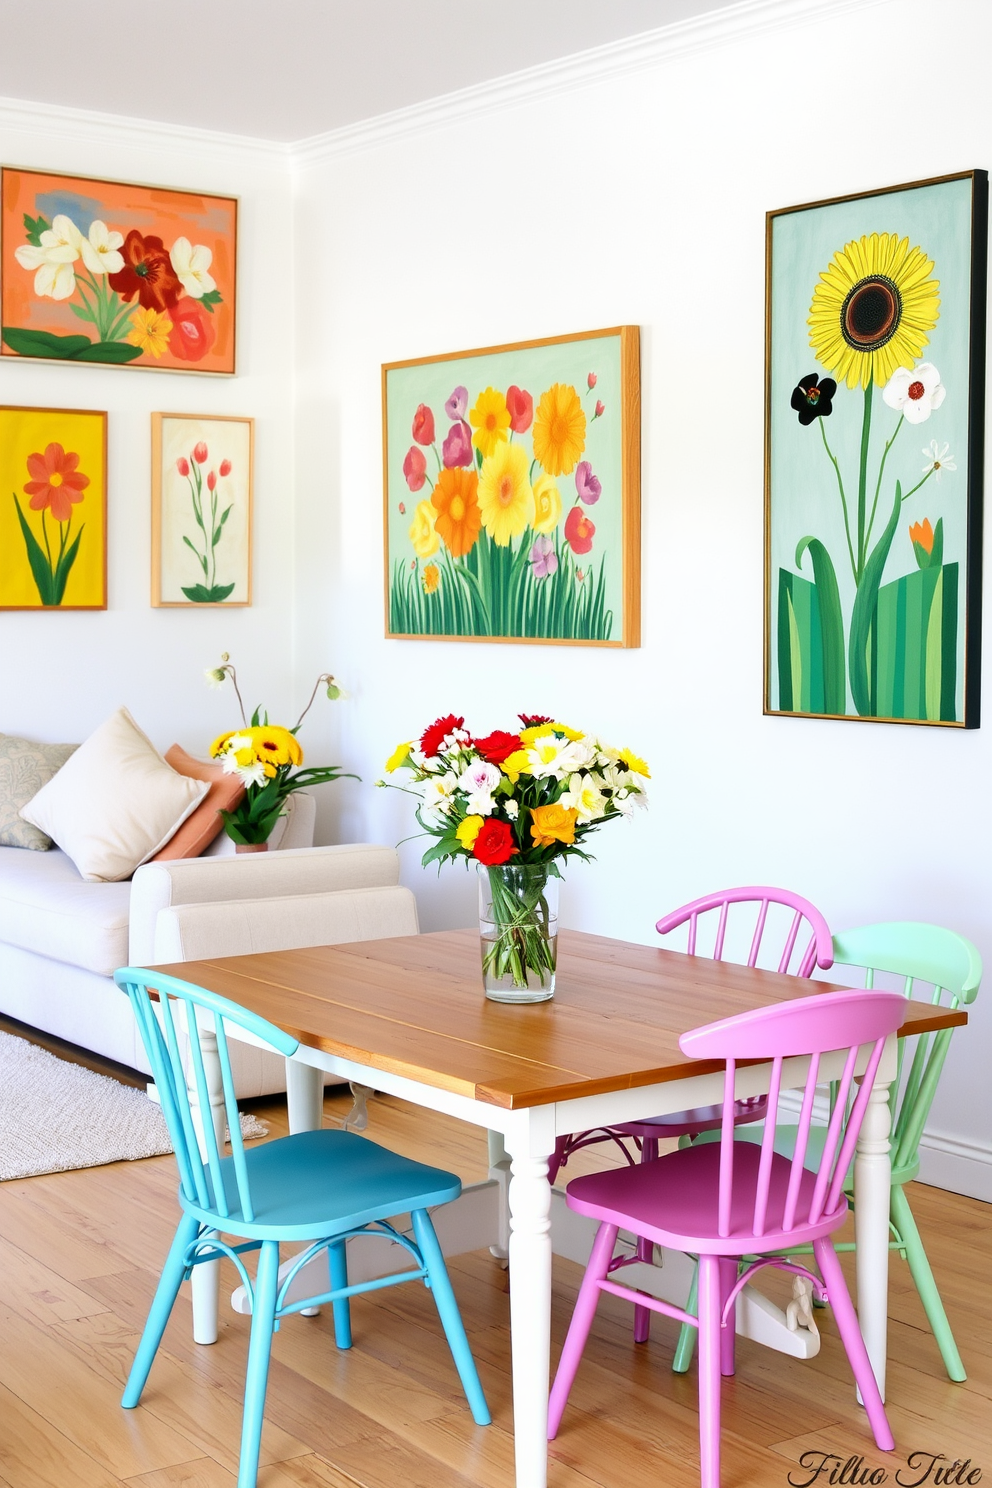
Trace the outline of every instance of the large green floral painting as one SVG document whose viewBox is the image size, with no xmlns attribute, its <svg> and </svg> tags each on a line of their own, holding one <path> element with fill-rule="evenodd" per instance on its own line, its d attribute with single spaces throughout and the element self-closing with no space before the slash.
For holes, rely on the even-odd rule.
<svg viewBox="0 0 992 1488">
<path fill-rule="evenodd" d="M 978 171 L 768 214 L 767 237 L 766 502 L 766 712 L 977 727 L 979 719 L 980 559 L 984 386 L 985 268 L 987 241 L 987 173 Z"/>
<path fill-rule="evenodd" d="M 634 646 L 639 644 L 639 446 L 638 327 L 625 327 L 386 365 L 383 370 L 386 632 L 391 637 L 541 641 L 563 644 Z"/>
</svg>

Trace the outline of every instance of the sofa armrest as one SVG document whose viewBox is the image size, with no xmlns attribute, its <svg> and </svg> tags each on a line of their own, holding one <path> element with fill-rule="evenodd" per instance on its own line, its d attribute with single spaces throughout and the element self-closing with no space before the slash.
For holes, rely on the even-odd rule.
<svg viewBox="0 0 992 1488">
<path fill-rule="evenodd" d="M 417 934 L 419 929 L 416 902 L 411 890 L 399 885 L 214 903 L 182 904 L 158 911 L 152 964 L 166 964 L 322 945 L 329 945 Z"/>
<path fill-rule="evenodd" d="M 161 910 L 184 904 L 217 904 L 248 900 L 261 900 L 396 885 L 399 878 L 399 859 L 395 849 L 365 843 L 264 853 L 167 861 L 146 864 L 135 872 L 131 887 L 129 925 L 129 958 L 132 965 L 143 966 L 155 960 L 156 921 Z"/>
</svg>

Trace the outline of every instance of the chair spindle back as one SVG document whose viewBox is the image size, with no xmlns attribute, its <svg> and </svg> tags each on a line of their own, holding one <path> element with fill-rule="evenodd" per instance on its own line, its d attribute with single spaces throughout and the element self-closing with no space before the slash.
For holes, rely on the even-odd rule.
<svg viewBox="0 0 992 1488">
<path fill-rule="evenodd" d="M 808 927 L 809 939 L 799 957 L 794 974 L 809 978 L 815 968 L 827 969 L 832 965 L 833 955 L 830 931 L 823 917 L 812 903 L 791 891 L 767 886 L 744 886 L 707 895 L 671 912 L 658 921 L 656 927 L 659 934 L 666 935 L 688 922 L 687 953 L 694 956 L 697 952 L 697 931 L 700 918 L 714 911 L 720 911 L 710 959 L 723 960 L 730 910 L 731 905 L 758 905 L 758 912 L 746 964 L 752 968 L 756 965 L 764 938 L 770 905 L 781 905 L 793 911 L 777 967 L 778 972 L 787 974 L 790 970 L 800 933 L 804 925 Z"/>
<path fill-rule="evenodd" d="M 680 1049 L 692 1058 L 725 1060 L 725 1080 L 720 1149 L 718 1224 L 720 1236 L 731 1235 L 735 1155 L 734 1111 L 737 1064 L 741 1061 L 770 1060 L 772 1064 L 766 1121 L 761 1147 L 753 1213 L 750 1217 L 754 1235 L 765 1235 L 776 1130 L 776 1117 L 785 1059 L 808 1057 L 809 1064 L 803 1090 L 798 1132 L 791 1162 L 783 1219 L 785 1231 L 836 1212 L 887 1036 L 899 1028 L 905 1013 L 904 999 L 899 993 L 854 991 L 825 993 L 759 1009 L 706 1025 L 681 1036 Z M 824 1054 L 845 1053 L 842 1073 L 814 1185 L 805 1212 L 798 1212 L 817 1083 Z M 869 1047 L 857 1094 L 845 1121 L 861 1049 Z"/>
</svg>

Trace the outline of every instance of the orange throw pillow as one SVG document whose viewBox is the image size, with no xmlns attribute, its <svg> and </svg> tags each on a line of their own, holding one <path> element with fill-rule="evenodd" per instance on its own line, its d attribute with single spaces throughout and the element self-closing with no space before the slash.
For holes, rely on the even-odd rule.
<svg viewBox="0 0 992 1488">
<path fill-rule="evenodd" d="M 218 811 L 232 809 L 244 795 L 244 785 L 236 775 L 225 773 L 220 765 L 200 761 L 191 756 L 179 745 L 172 745 L 163 758 L 179 774 L 198 780 L 211 782 L 208 793 L 169 841 L 152 857 L 151 862 L 199 857 L 223 829 L 223 822 Z"/>
</svg>

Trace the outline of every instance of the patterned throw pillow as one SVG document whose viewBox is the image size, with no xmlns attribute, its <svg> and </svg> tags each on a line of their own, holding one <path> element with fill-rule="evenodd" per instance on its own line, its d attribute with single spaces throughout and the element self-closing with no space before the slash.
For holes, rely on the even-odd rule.
<svg viewBox="0 0 992 1488">
<path fill-rule="evenodd" d="M 78 746 L 74 744 L 52 744 L 36 743 L 20 737 L 0 734 L 0 845 L 43 851 L 52 847 L 52 839 L 38 828 L 20 817 L 19 812 L 58 771 Z"/>
</svg>

